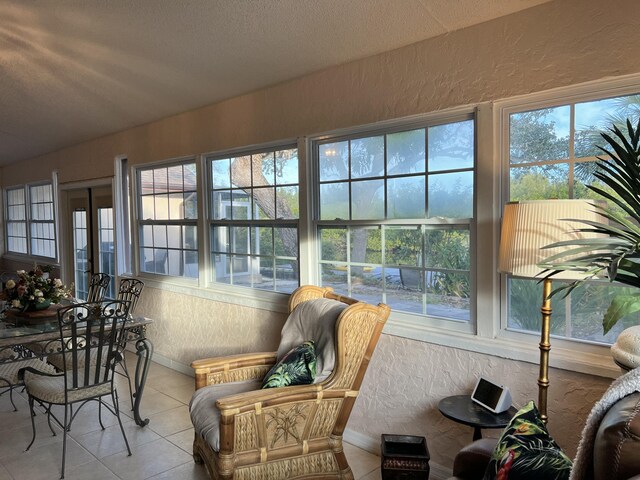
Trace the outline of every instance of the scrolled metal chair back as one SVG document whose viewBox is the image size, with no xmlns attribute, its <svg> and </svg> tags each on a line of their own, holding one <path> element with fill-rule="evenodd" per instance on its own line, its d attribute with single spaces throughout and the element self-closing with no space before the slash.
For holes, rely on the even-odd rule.
<svg viewBox="0 0 640 480">
<path fill-rule="evenodd" d="M 91 276 L 90 283 L 88 288 L 87 297 L 87 302 L 99 302 L 103 300 L 107 291 L 110 281 L 110 276 L 105 273 L 96 273 Z"/>
<path fill-rule="evenodd" d="M 89 302 L 67 306 L 58 311 L 58 318 L 61 342 L 60 347 L 65 372 L 69 372 L 65 377 L 65 392 L 94 386 L 107 383 L 112 381 L 115 366 L 121 355 L 118 351 L 118 340 L 121 336 L 128 316 L 130 302 L 118 300 L 111 300 L 103 302 Z"/>
<path fill-rule="evenodd" d="M 117 296 L 117 300 L 130 301 L 129 314 L 133 315 L 145 283 L 140 280 L 131 278 L 125 278 L 120 280 L 119 290 Z"/>
</svg>

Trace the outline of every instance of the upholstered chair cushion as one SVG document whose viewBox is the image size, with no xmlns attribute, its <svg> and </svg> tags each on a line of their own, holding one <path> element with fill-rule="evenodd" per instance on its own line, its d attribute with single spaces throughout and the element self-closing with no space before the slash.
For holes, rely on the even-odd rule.
<svg viewBox="0 0 640 480">
<path fill-rule="evenodd" d="M 506 478 L 513 480 L 537 480 L 545 478 L 560 480 L 568 479 L 572 466 L 571 460 L 567 457 L 549 434 L 532 400 L 525 406 L 519 410 L 502 433 L 485 472 L 484 480 L 492 480 Z"/>
<path fill-rule="evenodd" d="M 261 380 L 250 380 L 248 381 L 234 382 L 208 386 L 198 389 L 194 394 L 189 405 L 191 419 L 196 433 L 205 439 L 215 452 L 219 451 L 220 445 L 220 411 L 216 408 L 215 404 L 218 399 L 231 395 L 241 393 L 257 390 L 261 389 Z"/>
<path fill-rule="evenodd" d="M 305 341 L 300 345 L 292 349 L 277 363 L 270 369 L 263 380 L 262 388 L 274 388 L 295 385 L 311 384 L 314 380 L 316 375 L 316 357 L 314 343 L 313 341 Z"/>
<path fill-rule="evenodd" d="M 37 358 L 32 358 L 13 362 L 9 362 L 0 364 L 0 385 L 2 385 L 3 381 L 9 385 L 17 385 L 22 383 L 18 377 L 18 371 L 23 368 L 27 367 L 31 367 L 51 374 L 55 373 L 55 369 L 52 366 Z"/>
<path fill-rule="evenodd" d="M 25 370 L 24 378 L 24 382 L 30 395 L 37 399 L 48 403 L 57 404 L 65 404 L 65 386 L 64 375 L 60 374 L 54 376 L 46 375 L 39 375 Z M 106 383 L 99 384 L 86 388 L 80 388 L 72 390 L 68 389 L 68 402 L 74 402 L 111 393 L 111 382 Z M 79 386 L 82 386 L 83 371 L 78 371 L 78 376 Z M 69 389 L 72 384 L 72 372 L 67 372 Z"/>
<path fill-rule="evenodd" d="M 330 299 L 320 298 L 300 303 L 289 316 L 282 329 L 281 336 L 281 341 L 277 351 L 278 362 L 293 348 L 308 340 L 314 341 L 316 354 L 316 368 L 317 372 L 314 384 L 325 380 L 331 373 L 335 365 L 335 326 L 337 318 L 348 305 Z"/>
</svg>

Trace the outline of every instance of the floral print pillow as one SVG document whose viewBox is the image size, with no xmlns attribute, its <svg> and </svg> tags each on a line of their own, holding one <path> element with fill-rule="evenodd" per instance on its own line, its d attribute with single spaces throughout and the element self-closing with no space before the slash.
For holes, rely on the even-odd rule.
<svg viewBox="0 0 640 480">
<path fill-rule="evenodd" d="M 533 401 L 530 401 L 526 406 L 519 410 L 502 433 L 500 437 L 484 476 L 484 480 L 563 480 L 568 479 L 572 466 L 571 460 L 567 457 L 549 434 Z"/>
<path fill-rule="evenodd" d="M 271 388 L 292 385 L 311 384 L 315 378 L 316 374 L 316 362 L 315 345 L 313 341 L 305 341 L 300 345 L 292 349 L 283 356 L 282 359 L 271 368 L 263 380 L 262 388 Z"/>
</svg>

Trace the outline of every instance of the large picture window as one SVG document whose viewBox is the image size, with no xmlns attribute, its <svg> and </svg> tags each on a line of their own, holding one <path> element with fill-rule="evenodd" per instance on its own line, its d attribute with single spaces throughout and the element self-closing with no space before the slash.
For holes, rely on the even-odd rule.
<svg viewBox="0 0 640 480">
<path fill-rule="evenodd" d="M 394 310 L 466 322 L 471 321 L 471 230 L 474 214 L 475 128 L 471 115 L 448 123 L 362 136 L 331 138 L 317 142 L 314 148 L 318 179 L 316 223 L 319 252 L 320 283 L 325 286 L 331 286 L 337 291 L 372 303 L 385 302 Z"/>
<path fill-rule="evenodd" d="M 197 205 L 197 182 L 196 165 L 194 161 L 172 165 L 138 170 L 139 206 L 140 270 L 144 272 L 166 275 L 198 278 Z"/>
<path fill-rule="evenodd" d="M 211 157 L 207 158 L 210 174 L 210 213 L 211 261 L 212 281 L 219 283 L 287 293 L 291 292 L 299 285 L 298 236 L 299 203 L 298 154 L 296 148 L 288 147 L 239 154 L 223 158 Z"/>
<path fill-rule="evenodd" d="M 603 184 L 594 177 L 596 155 L 603 154 L 596 145 L 605 145 L 600 133 L 606 132 L 614 125 L 623 126 L 628 118 L 635 124 L 640 116 L 640 95 L 627 95 L 610 98 L 598 98 L 581 102 L 559 104 L 532 110 L 508 112 L 508 131 L 507 166 L 509 173 L 508 196 L 510 200 L 533 200 L 553 198 L 602 198 L 585 187 L 590 184 L 595 184 L 602 188 Z M 565 300 L 556 295 L 552 300 L 553 311 L 551 329 L 552 334 L 573 339 L 597 342 L 612 343 L 623 328 L 637 323 L 637 317 L 620 322 L 605 337 L 602 333 L 602 318 L 614 295 L 622 292 L 627 288 L 600 282 L 590 282 L 573 291 Z M 541 286 L 536 280 L 508 279 L 507 298 L 508 303 L 507 326 L 510 330 L 539 332 L 539 309 L 542 296 Z"/>
<path fill-rule="evenodd" d="M 53 189 L 51 184 L 42 184 L 40 185 L 30 185 L 23 187 L 7 189 L 6 194 L 7 242 L 7 251 L 12 252 L 56 259 L 56 238 L 55 233 Z"/>
</svg>

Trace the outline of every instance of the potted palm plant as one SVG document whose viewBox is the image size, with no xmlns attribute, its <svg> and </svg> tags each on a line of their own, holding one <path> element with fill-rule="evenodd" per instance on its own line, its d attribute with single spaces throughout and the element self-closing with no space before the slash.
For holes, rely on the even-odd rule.
<svg viewBox="0 0 640 480">
<path fill-rule="evenodd" d="M 586 278 L 565 285 L 553 291 L 551 295 L 562 292 L 565 296 L 586 280 L 600 278 L 632 287 L 640 287 L 640 119 L 635 127 L 627 119 L 625 132 L 616 126 L 610 129 L 610 134 L 601 133 L 607 147 L 597 147 L 606 155 L 599 158 L 593 176 L 604 185 L 591 184 L 586 187 L 609 203 L 596 204 L 596 208 L 603 218 L 603 222 L 579 221 L 585 226 L 579 231 L 600 234 L 595 238 L 563 241 L 546 247 L 569 247 L 562 253 L 546 258 L 541 265 L 546 271 L 546 276 L 552 276 L 561 271 L 576 271 L 584 274 Z M 603 329 L 605 334 L 622 318 L 640 311 L 640 290 L 615 296 L 603 317 Z"/>
</svg>

